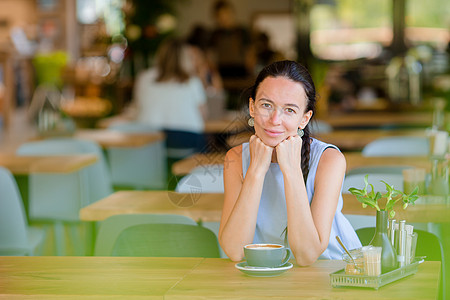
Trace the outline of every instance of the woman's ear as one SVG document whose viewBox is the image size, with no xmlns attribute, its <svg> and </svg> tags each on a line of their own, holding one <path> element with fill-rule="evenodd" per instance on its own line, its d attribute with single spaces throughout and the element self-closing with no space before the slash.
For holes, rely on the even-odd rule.
<svg viewBox="0 0 450 300">
<path fill-rule="evenodd" d="M 314 111 L 310 110 L 304 114 L 301 121 L 300 126 L 301 128 L 305 128 L 309 122 L 312 117 L 313 113 L 313 112 Z"/>
<path fill-rule="evenodd" d="M 254 117 L 254 106 L 255 102 L 254 101 L 250 96 L 249 101 L 249 112 L 251 117 Z"/>
</svg>

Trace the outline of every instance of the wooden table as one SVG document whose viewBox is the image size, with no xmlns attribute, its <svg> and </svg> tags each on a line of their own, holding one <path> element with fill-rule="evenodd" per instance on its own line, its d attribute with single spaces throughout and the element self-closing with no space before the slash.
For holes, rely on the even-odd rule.
<svg viewBox="0 0 450 300">
<path fill-rule="evenodd" d="M 0 165 L 10 170 L 15 175 L 27 175 L 31 173 L 69 173 L 77 171 L 85 167 L 95 163 L 98 159 L 96 155 L 92 154 L 62 155 L 40 156 L 24 156 L 13 154 L 0 154 Z"/>
<path fill-rule="evenodd" d="M 365 130 L 335 130 L 329 133 L 321 133 L 317 135 L 318 139 L 324 142 L 335 145 L 342 150 L 346 150 L 350 151 L 361 150 L 369 143 L 381 138 L 388 137 L 403 136 L 407 136 L 426 137 L 426 132 L 422 129 L 401 129 L 392 130 L 370 129 Z"/>
<path fill-rule="evenodd" d="M 76 138 L 85 139 L 97 142 L 100 146 L 104 148 L 119 147 L 130 147 L 135 148 L 144 146 L 153 143 L 164 140 L 165 136 L 163 132 L 141 133 L 133 133 L 104 129 L 84 129 L 82 130 L 76 130 L 74 137 Z"/>
<path fill-rule="evenodd" d="M 213 133 L 217 134 L 224 133 L 222 134 L 238 133 L 244 131 L 248 127 L 247 120 L 238 116 L 233 119 L 224 118 L 226 119 L 212 120 L 205 120 L 205 126 L 204 133 Z"/>
<path fill-rule="evenodd" d="M 347 163 L 347 171 L 358 167 L 377 166 L 411 166 L 430 170 L 431 164 L 427 157 L 423 156 L 415 157 L 408 157 L 404 156 L 400 157 L 370 157 L 362 156 L 362 154 L 357 152 L 344 152 Z M 172 165 L 172 174 L 179 176 L 183 176 L 190 173 L 194 168 L 214 164 L 224 164 L 225 153 L 207 153 L 205 154 L 195 154 L 185 159 L 178 161 Z"/>
<path fill-rule="evenodd" d="M 427 127 L 431 127 L 433 118 L 433 112 L 406 112 L 408 113 L 400 112 L 358 112 L 356 113 L 329 114 L 329 116 L 321 118 L 321 120 L 329 124 L 334 128 L 345 127 L 364 127 L 397 126 L 409 126 L 426 128 Z M 446 118 L 450 117 L 450 113 L 446 113 Z"/>
<path fill-rule="evenodd" d="M 430 222 L 437 223 L 446 223 L 450 225 L 450 204 L 417 204 L 408 206 L 406 210 L 402 209 L 401 201 L 395 205 L 395 219 L 400 220 L 405 220 L 409 223 L 426 223 Z M 376 209 L 368 207 L 363 208 L 361 203 L 356 200 L 356 197 L 351 194 L 344 193 L 343 196 L 344 205 L 342 211 L 344 214 L 361 215 L 376 215 Z"/>
<path fill-rule="evenodd" d="M 205 222 L 220 222 L 223 204 L 223 194 L 219 193 L 215 194 L 193 194 L 177 193 L 169 191 L 119 191 L 80 210 L 80 219 L 84 221 L 101 221 L 111 216 L 121 214 L 160 213 L 185 215 L 196 220 L 201 220 Z M 425 222 L 450 223 L 450 205 L 442 204 L 417 204 L 414 206 L 410 206 L 404 211 L 400 206 L 396 207 L 396 219 L 405 219 L 409 222 Z M 365 208 L 356 200 L 356 197 L 350 194 L 343 194 L 344 205 L 342 211 L 345 214 L 368 215 L 375 215 L 375 209 Z"/>
<path fill-rule="evenodd" d="M 201 220 L 205 222 L 216 222 L 220 221 L 223 204 L 223 194 L 200 194 L 192 193 L 190 194 L 178 193 L 170 191 L 119 191 L 101 200 L 87 206 L 80 210 L 80 219 L 84 221 L 101 221 L 113 215 L 124 214 L 155 213 L 180 214 L 190 217 L 195 220 Z"/>
<path fill-rule="evenodd" d="M 232 133 L 246 128 L 247 124 L 247 117 L 242 115 L 239 111 L 235 113 L 231 113 L 221 119 L 217 119 L 211 120 L 212 119 L 205 120 L 205 126 L 204 133 Z M 134 122 L 135 120 L 133 117 L 124 115 L 117 115 L 109 118 L 105 118 L 97 122 L 97 128 L 105 129 L 115 124 Z"/>
<path fill-rule="evenodd" d="M 427 156 L 402 156 L 372 157 L 364 156 L 358 152 L 344 152 L 347 164 L 347 172 L 353 169 L 362 167 L 377 166 L 409 166 L 419 168 L 425 168 L 428 172 L 431 168 L 431 162 Z"/>
<path fill-rule="evenodd" d="M 134 257 L 0 257 L 0 298 L 9 299 L 78 299 L 82 298 L 97 299 L 258 299 L 266 298 L 317 299 L 436 299 L 438 292 L 440 262 L 423 262 L 416 274 L 394 282 L 379 289 L 333 288 L 330 284 L 330 274 L 344 267 L 344 261 L 321 260 L 308 267 L 300 267 L 296 266 L 279 276 L 264 278 L 247 276 L 235 268 L 235 263 L 227 259 L 199 258 L 156 258 Z"/>
</svg>

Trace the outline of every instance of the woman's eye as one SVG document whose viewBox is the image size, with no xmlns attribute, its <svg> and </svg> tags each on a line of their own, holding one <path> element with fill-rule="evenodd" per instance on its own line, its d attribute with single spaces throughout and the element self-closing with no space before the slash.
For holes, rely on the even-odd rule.
<svg viewBox="0 0 450 300">
<path fill-rule="evenodd" d="M 286 108 L 286 111 L 289 113 L 295 113 L 295 110 L 291 108 Z"/>
<path fill-rule="evenodd" d="M 268 103 L 262 103 L 262 107 L 267 108 L 271 108 L 271 105 Z"/>
</svg>

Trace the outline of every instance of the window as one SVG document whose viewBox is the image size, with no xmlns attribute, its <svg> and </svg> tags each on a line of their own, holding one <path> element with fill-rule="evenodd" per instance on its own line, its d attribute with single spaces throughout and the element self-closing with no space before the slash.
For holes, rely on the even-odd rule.
<svg viewBox="0 0 450 300">
<path fill-rule="evenodd" d="M 312 7 L 310 18 L 311 22 L 311 50 L 318 58 L 330 60 L 348 60 L 362 58 L 372 58 L 378 56 L 384 47 L 388 46 L 392 41 L 392 16 L 393 0 L 322 0 Z M 427 44 L 439 49 L 445 49 L 449 39 L 450 17 L 450 7 L 447 0 L 434 0 L 430 1 L 416 0 L 406 0 L 405 33 L 408 46 L 415 46 L 419 44 Z"/>
</svg>

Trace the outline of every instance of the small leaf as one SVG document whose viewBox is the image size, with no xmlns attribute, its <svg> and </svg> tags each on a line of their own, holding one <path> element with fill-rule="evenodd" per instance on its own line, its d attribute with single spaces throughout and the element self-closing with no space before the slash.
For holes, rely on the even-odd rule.
<svg viewBox="0 0 450 300">
<path fill-rule="evenodd" d="M 356 196 L 357 195 L 364 196 L 365 194 L 362 190 L 354 188 L 349 188 L 348 191 L 352 194 Z"/>
<path fill-rule="evenodd" d="M 408 203 L 404 203 L 403 205 L 403 209 L 406 209 L 408 207 Z"/>
<path fill-rule="evenodd" d="M 392 209 L 389 213 L 391 219 L 394 218 L 395 214 L 395 211 L 393 210 Z"/>
<path fill-rule="evenodd" d="M 366 189 L 368 185 L 368 176 L 370 175 L 366 174 L 364 178 L 365 188 Z"/>
<path fill-rule="evenodd" d="M 362 207 L 365 208 L 367 207 L 367 204 L 363 203 L 362 202 Z"/>
<path fill-rule="evenodd" d="M 393 186 L 389 185 L 389 184 L 382 180 L 380 181 L 383 183 L 384 183 L 388 192 L 388 193 L 392 193 L 393 190 Z"/>
</svg>

